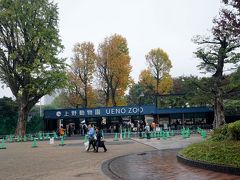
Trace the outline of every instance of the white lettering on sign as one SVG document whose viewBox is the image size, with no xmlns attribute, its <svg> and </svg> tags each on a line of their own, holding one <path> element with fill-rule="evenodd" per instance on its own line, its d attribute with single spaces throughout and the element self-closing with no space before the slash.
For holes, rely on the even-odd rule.
<svg viewBox="0 0 240 180">
<path fill-rule="evenodd" d="M 122 114 L 125 114 L 126 113 L 126 109 L 124 108 L 122 108 L 121 111 Z"/>
<path fill-rule="evenodd" d="M 68 111 L 65 111 L 65 115 L 63 116 L 69 116 L 69 115 Z"/>
<path fill-rule="evenodd" d="M 135 107 L 133 108 L 128 108 L 128 112 L 129 114 L 133 114 L 142 113 L 143 112 L 143 108 L 141 107 L 137 108 L 139 107 Z"/>
<path fill-rule="evenodd" d="M 131 114 L 135 114 L 142 113 L 143 111 L 143 107 L 138 107 L 140 108 L 136 107 L 131 108 L 133 107 L 127 109 L 125 108 L 112 108 L 106 109 L 106 114 L 110 115 L 114 115 L 127 114 L 125 113 Z"/>
<path fill-rule="evenodd" d="M 115 109 L 111 109 L 111 114 L 115 114 Z"/>
<path fill-rule="evenodd" d="M 95 109 L 95 115 L 100 115 L 100 109 Z"/>
<path fill-rule="evenodd" d="M 135 112 L 135 114 L 139 112 L 139 109 L 138 108 L 133 108 L 132 110 L 134 114 Z"/>
<path fill-rule="evenodd" d="M 77 114 L 77 111 L 73 110 L 75 111 L 71 111 L 71 115 L 74 116 L 78 115 Z"/>
<path fill-rule="evenodd" d="M 112 108 L 110 109 L 106 109 L 106 114 L 112 115 L 119 114 L 125 114 L 126 113 L 126 109 L 124 108 Z"/>
<path fill-rule="evenodd" d="M 93 114 L 92 110 L 87 110 L 87 115 L 92 115 Z"/>
<path fill-rule="evenodd" d="M 56 114 L 57 117 L 60 117 L 61 115 L 61 111 L 57 111 Z"/>
<path fill-rule="evenodd" d="M 85 114 L 84 110 L 79 110 L 79 114 L 80 116 L 84 116 Z"/>
</svg>

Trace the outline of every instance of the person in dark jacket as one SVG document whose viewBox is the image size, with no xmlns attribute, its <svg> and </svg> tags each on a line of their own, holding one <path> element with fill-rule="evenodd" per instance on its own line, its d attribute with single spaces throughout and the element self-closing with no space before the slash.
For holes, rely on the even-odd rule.
<svg viewBox="0 0 240 180">
<path fill-rule="evenodd" d="M 104 141 L 101 139 L 103 138 L 102 134 L 99 129 L 100 128 L 96 128 L 96 138 L 97 136 L 96 145 L 96 152 L 98 152 L 98 148 L 101 147 L 105 148 L 104 149 L 104 152 L 108 151 L 107 150 L 105 146 Z"/>
</svg>

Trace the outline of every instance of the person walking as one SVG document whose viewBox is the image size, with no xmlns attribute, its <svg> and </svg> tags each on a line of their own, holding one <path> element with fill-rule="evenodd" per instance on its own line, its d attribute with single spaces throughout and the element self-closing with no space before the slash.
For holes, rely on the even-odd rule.
<svg viewBox="0 0 240 180">
<path fill-rule="evenodd" d="M 64 136 L 65 132 L 65 130 L 61 125 L 61 129 L 60 127 L 59 132 L 60 136 Z"/>
<path fill-rule="evenodd" d="M 147 139 L 150 139 L 150 125 L 149 127 L 148 122 L 145 127 L 145 132 L 147 136 Z"/>
<path fill-rule="evenodd" d="M 105 148 L 104 149 L 104 152 L 108 151 L 107 150 L 107 148 L 106 148 L 103 140 L 101 139 L 103 138 L 102 134 L 99 129 L 100 128 L 96 128 L 96 139 L 97 137 L 96 144 L 96 151 L 94 152 L 98 152 L 98 148 L 101 147 Z"/>
<path fill-rule="evenodd" d="M 92 145 L 95 152 L 95 146 L 94 133 L 95 135 L 94 128 L 91 126 L 93 125 L 90 125 L 88 126 L 89 130 L 87 134 L 88 135 L 89 145 L 87 150 L 88 152 L 91 146 Z"/>
</svg>

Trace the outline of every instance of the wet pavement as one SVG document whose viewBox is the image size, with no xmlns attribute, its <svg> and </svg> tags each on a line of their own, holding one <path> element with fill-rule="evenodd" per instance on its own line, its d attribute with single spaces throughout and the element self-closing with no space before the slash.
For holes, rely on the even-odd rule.
<svg viewBox="0 0 240 180">
<path fill-rule="evenodd" d="M 226 180 L 230 179 L 234 180 L 240 179 L 240 176 L 231 175 L 223 173 L 220 173 L 192 167 L 184 165 L 178 162 L 176 158 L 176 154 L 180 149 L 171 149 L 169 150 L 159 150 L 148 152 L 128 155 L 115 158 L 103 164 L 103 172 L 112 179 L 135 180 L 143 179 L 146 180 L 158 179 L 161 180 L 169 179 L 186 180 L 186 179 L 191 180 Z"/>
<path fill-rule="evenodd" d="M 182 164 L 177 161 L 176 154 L 179 150 L 193 143 L 203 141 L 200 135 L 195 134 L 188 138 L 184 139 L 180 136 L 175 136 L 171 138 L 167 139 L 159 139 L 153 138 L 148 140 L 146 139 L 133 138 L 133 140 L 139 143 L 153 147 L 157 150 L 155 151 L 147 151 L 149 152 L 131 154 L 126 156 L 117 157 L 103 163 L 102 169 L 105 174 L 112 179 L 116 179 L 137 180 L 142 179 L 146 180 L 157 179 L 163 180 L 167 179 L 188 180 L 223 180 L 225 179 L 240 180 L 240 176 L 238 176 L 206 170 L 198 168 L 187 166 Z"/>
</svg>

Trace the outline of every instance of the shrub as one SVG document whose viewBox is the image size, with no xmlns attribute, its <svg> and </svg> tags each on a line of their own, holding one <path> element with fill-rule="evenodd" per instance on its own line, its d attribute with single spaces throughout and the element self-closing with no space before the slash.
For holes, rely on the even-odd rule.
<svg viewBox="0 0 240 180">
<path fill-rule="evenodd" d="M 236 121 L 232 123 L 231 122 L 228 126 L 228 131 L 230 132 L 231 138 L 231 139 L 236 140 L 240 140 L 240 120 Z"/>
<path fill-rule="evenodd" d="M 214 129 L 212 136 L 212 138 L 211 139 L 215 141 L 220 141 L 228 139 L 229 137 L 228 125 L 226 124 L 216 129 Z"/>
</svg>

